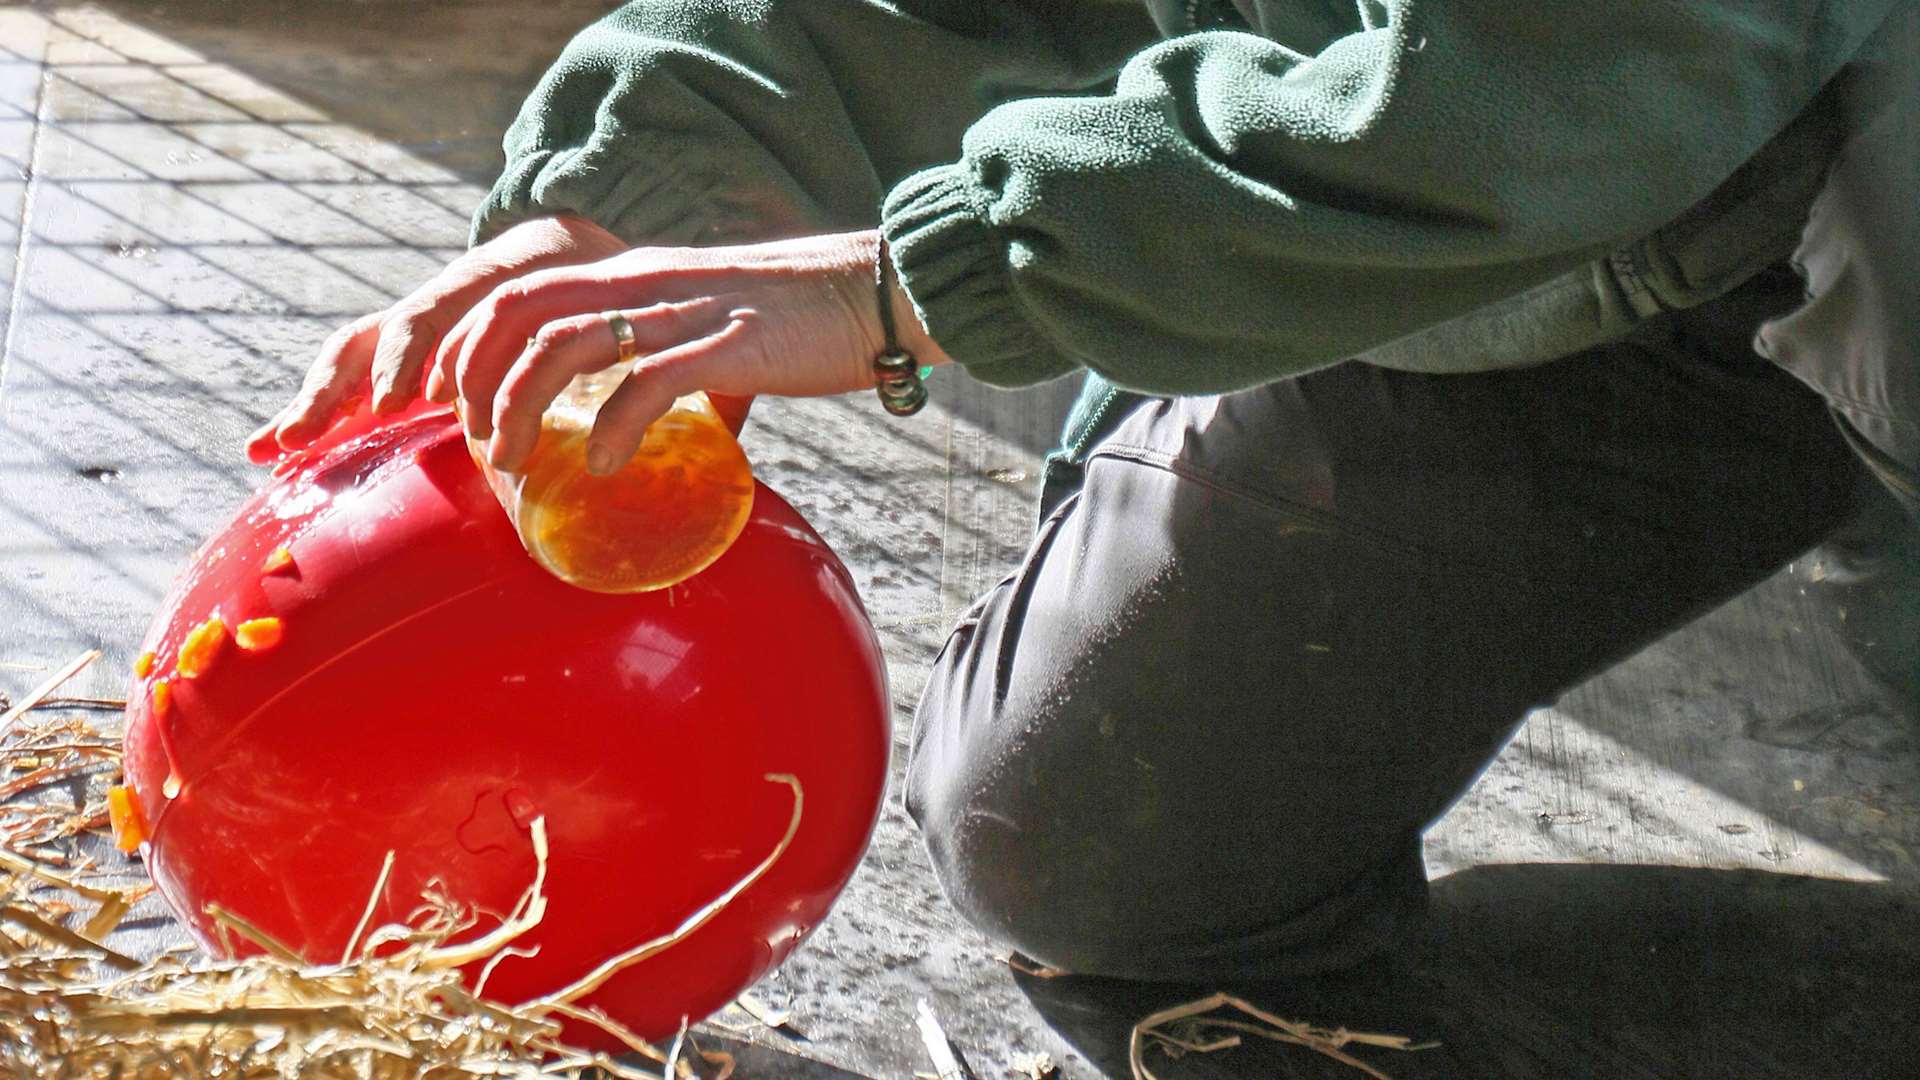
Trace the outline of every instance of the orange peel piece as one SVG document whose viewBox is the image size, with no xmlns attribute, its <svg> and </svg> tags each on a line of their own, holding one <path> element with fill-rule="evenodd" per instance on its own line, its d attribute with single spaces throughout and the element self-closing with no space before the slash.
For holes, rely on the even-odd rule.
<svg viewBox="0 0 1920 1080">
<path fill-rule="evenodd" d="M 256 652 L 268 650 L 279 644 L 285 634 L 282 622 L 278 617 L 265 617 L 243 621 L 235 628 L 235 642 L 243 651 Z"/>
<path fill-rule="evenodd" d="M 151 650 L 138 655 L 133 666 L 133 672 L 136 678 L 143 678 L 150 674 L 155 664 L 156 656 Z"/>
<path fill-rule="evenodd" d="M 291 572 L 296 569 L 293 555 L 287 547 L 283 546 L 274 549 L 265 560 L 262 565 L 262 575 L 270 575 L 287 572 Z"/>
<path fill-rule="evenodd" d="M 130 853 L 138 850 L 148 837 L 148 831 L 143 811 L 136 795 L 130 788 L 116 785 L 108 789 L 106 796 L 110 827 L 117 847 L 121 852 Z"/>
<path fill-rule="evenodd" d="M 175 669 L 182 678 L 193 679 L 205 673 L 220 654 L 229 636 L 226 625 L 220 617 L 214 615 L 191 631 L 180 647 Z"/>
</svg>

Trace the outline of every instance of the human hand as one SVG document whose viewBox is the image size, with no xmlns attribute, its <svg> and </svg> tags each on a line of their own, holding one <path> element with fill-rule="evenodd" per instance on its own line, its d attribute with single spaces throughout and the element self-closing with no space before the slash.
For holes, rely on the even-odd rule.
<svg viewBox="0 0 1920 1080">
<path fill-rule="evenodd" d="M 546 408 L 575 376 L 618 363 L 620 346 L 604 313 L 617 310 L 634 329 L 639 357 L 630 374 L 600 407 L 588 443 L 588 471 L 610 473 L 632 457 L 648 425 L 667 411 L 679 395 L 703 390 L 741 399 L 760 394 L 813 397 L 874 387 L 873 360 L 884 344 L 873 279 L 879 236 L 870 231 L 716 248 L 636 248 L 594 263 L 551 268 L 505 281 L 470 309 L 439 347 L 425 390 L 433 401 L 458 401 L 469 435 L 487 441 L 489 462 L 506 471 L 518 470 L 535 445 Z M 928 364 L 947 360 L 928 337 L 897 287 L 890 296 L 902 345 Z"/>
<path fill-rule="evenodd" d="M 254 462 L 264 463 L 284 452 L 306 446 L 324 433 L 371 387 L 373 412 L 385 414 L 402 410 L 419 394 L 422 373 L 442 337 L 476 304 L 504 282 L 536 270 L 574 263 L 591 263 L 626 249 L 627 245 L 593 222 L 574 216 L 555 216 L 524 222 L 460 256 L 427 283 L 387 309 L 367 315 L 334 333 L 323 345 L 295 398 L 248 438 L 247 453 Z"/>
</svg>

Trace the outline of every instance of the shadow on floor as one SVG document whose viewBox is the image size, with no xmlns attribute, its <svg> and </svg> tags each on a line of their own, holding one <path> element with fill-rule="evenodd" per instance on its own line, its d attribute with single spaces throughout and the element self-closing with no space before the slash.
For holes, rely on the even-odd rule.
<svg viewBox="0 0 1920 1080">
<path fill-rule="evenodd" d="M 1034 455 L 1044 455 L 1059 446 L 1062 426 L 1085 380 L 1078 374 L 1015 390 L 997 388 L 970 378 L 962 371 L 944 369 L 936 373 L 930 387 L 935 405 L 972 424 L 993 438 Z"/>
<path fill-rule="evenodd" d="M 618 4 L 612 0 L 553 0 L 540 4 L 440 4 L 312 3 L 305 0 L 253 0 L 241 6 L 219 0 L 174 0 L 165 4 L 108 0 L 104 8 L 225 68 L 232 69 L 308 103 L 334 121 L 354 127 L 476 183 L 489 184 L 500 168 L 502 134 L 539 76 L 574 34 Z"/>
<path fill-rule="evenodd" d="M 859 1074 L 801 1056 L 702 1030 L 695 1039 L 702 1049 L 722 1051 L 733 1056 L 736 1069 L 734 1076 L 739 1080 L 869 1080 Z M 648 1062 L 630 1059 L 632 1064 L 643 1069 L 648 1068 Z"/>
<path fill-rule="evenodd" d="M 1441 1041 L 1441 1047 L 1416 1053 L 1361 1048 L 1356 1053 L 1393 1078 L 1750 1077 L 1804 1078 L 1909 1076 L 1920 1042 L 1920 887 L 1811 879 L 1744 871 L 1579 865 L 1477 867 L 1433 883 L 1433 919 L 1425 942 L 1365 970 L 1310 981 L 1220 986 L 1145 986 L 1098 979 L 1017 977 L 1022 989 L 1055 1029 L 1111 1076 L 1127 1077 L 1127 1041 L 1133 1022 L 1152 1011 L 1224 989 L 1290 1020 Z M 1205 1078 L 1352 1078 L 1362 1074 L 1306 1050 L 1251 1040 L 1241 1048 L 1174 1059 L 1152 1049 L 1146 1062 L 1162 1080 Z"/>
</svg>

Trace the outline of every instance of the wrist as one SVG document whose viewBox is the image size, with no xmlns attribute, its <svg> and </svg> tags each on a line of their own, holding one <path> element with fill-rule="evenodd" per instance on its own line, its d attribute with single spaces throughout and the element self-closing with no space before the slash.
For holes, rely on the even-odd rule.
<svg viewBox="0 0 1920 1080">
<path fill-rule="evenodd" d="M 877 252 L 886 298 L 892 312 L 898 347 L 913 356 L 920 366 L 931 367 L 952 363 L 952 359 L 927 331 L 918 309 L 904 288 L 885 241 L 880 239 Z"/>
<path fill-rule="evenodd" d="M 903 343 L 901 325 L 912 327 L 920 322 L 899 282 L 883 236 L 875 246 L 875 299 L 883 334 L 883 346 L 872 362 L 876 392 L 886 412 L 899 417 L 910 416 L 920 411 L 927 403 L 928 395 L 923 379 L 930 369 L 919 357 L 912 346 L 916 339 L 910 336 Z M 931 345 L 931 339 L 922 329 L 918 337 Z"/>
</svg>

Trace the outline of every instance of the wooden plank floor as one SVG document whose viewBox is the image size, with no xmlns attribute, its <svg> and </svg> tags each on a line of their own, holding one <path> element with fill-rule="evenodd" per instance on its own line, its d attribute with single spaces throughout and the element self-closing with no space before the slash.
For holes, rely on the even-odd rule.
<svg viewBox="0 0 1920 1080">
<path fill-rule="evenodd" d="M 458 251 L 511 108 L 559 45 L 602 3 L 311 6 L 279 0 L 234 6 L 199 0 L 175 4 L 0 7 L 0 654 L 0 690 L 16 695 L 84 647 L 107 650 L 73 692 L 113 695 L 170 576 L 256 481 L 239 440 L 290 392 L 314 347 L 335 325 L 400 295 Z M 1428 836 L 1435 933 L 1417 953 L 1334 981 L 1240 988 L 1289 1017 L 1443 1040 L 1443 1049 L 1378 1062 L 1395 1076 L 1893 1076 L 1920 1046 L 1910 1009 L 1920 950 L 1920 755 L 1912 728 L 1880 703 L 1789 576 L 1780 576 L 1531 717 L 1478 785 Z M 935 410 L 903 425 L 856 399 L 767 404 L 747 437 L 758 471 L 815 522 L 853 569 L 887 649 L 901 735 L 951 617 L 1017 560 L 1030 530 L 1040 454 L 1060 421 L 1071 386 L 1010 395 L 945 371 L 934 377 Z M 1071 1078 L 1123 1069 L 1126 1027 L 1151 1007 L 1202 990 L 1017 978 L 945 905 L 895 797 L 864 866 L 832 918 L 759 994 L 791 1010 L 804 1040 L 748 1031 L 747 1077 L 900 1076 L 929 1068 L 912 1031 L 913 1002 L 927 998 L 983 1077 L 1012 1076 L 1022 1054 L 1047 1051 Z M 1253 1047 L 1156 1065 L 1162 1076 L 1337 1076 L 1310 1054 Z M 175 932 L 156 905 L 132 926 L 129 948 L 154 950 Z"/>
</svg>

